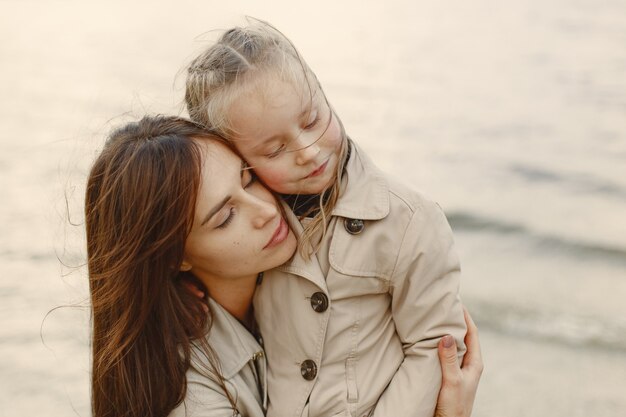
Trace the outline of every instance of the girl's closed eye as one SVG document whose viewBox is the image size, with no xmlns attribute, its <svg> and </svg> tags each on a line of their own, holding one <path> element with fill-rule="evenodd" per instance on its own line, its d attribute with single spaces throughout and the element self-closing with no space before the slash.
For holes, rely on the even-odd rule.
<svg viewBox="0 0 626 417">
<path fill-rule="evenodd" d="M 304 127 L 305 130 L 309 130 L 315 127 L 319 121 L 320 120 L 319 113 L 316 113 L 314 119 L 310 122 Z"/>
<path fill-rule="evenodd" d="M 285 147 L 282 143 L 280 146 L 273 151 L 265 155 L 268 158 L 274 158 L 280 155 L 285 148 Z"/>
</svg>

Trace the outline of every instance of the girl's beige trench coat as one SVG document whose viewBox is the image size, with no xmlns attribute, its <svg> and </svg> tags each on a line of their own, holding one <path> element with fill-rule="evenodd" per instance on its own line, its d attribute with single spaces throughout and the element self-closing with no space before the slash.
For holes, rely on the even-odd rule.
<svg viewBox="0 0 626 417">
<path fill-rule="evenodd" d="M 351 154 L 345 169 L 347 185 L 332 214 L 327 233 L 314 261 L 306 261 L 297 253 L 287 264 L 266 273 L 255 294 L 255 314 L 263 337 L 268 363 L 269 417 L 375 416 L 380 417 L 432 417 L 441 383 L 441 370 L 437 352 L 438 340 L 446 334 L 454 335 L 461 356 L 465 349 L 463 341 L 466 330 L 459 293 L 460 267 L 449 225 L 439 206 L 378 169 L 355 143 L 351 142 Z M 289 210 L 287 219 L 297 236 L 302 230 L 302 226 Z"/>
<path fill-rule="evenodd" d="M 300 417 L 368 416 L 385 417 L 432 417 L 441 381 L 437 347 L 439 339 L 446 334 L 454 335 L 461 356 L 465 350 L 463 340 L 466 330 L 459 294 L 460 269 L 449 225 L 438 205 L 378 170 L 355 144 L 351 143 L 351 154 L 344 177 L 348 184 L 334 211 L 322 246 L 312 261 L 305 261 L 297 252 L 287 264 L 266 273 L 255 294 L 254 304 L 257 321 L 264 339 L 265 354 L 253 336 L 235 319 L 213 301 L 211 307 L 216 313 L 209 339 L 222 364 L 222 373 L 243 417 Z M 233 411 L 221 388 L 193 368 L 188 371 L 188 395 L 171 416 L 232 416 Z M 292 212 L 287 210 L 288 222 L 298 236 L 303 228 Z"/>
</svg>

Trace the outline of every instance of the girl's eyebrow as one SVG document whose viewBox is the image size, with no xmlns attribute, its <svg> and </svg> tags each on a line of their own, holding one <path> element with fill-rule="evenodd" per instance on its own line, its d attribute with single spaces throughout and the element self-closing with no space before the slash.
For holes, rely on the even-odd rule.
<svg viewBox="0 0 626 417">
<path fill-rule="evenodd" d="M 256 145 L 251 149 L 255 150 L 259 150 L 258 149 L 263 147 L 269 143 L 278 139 L 279 137 L 279 135 L 274 135 L 264 140 L 262 140 Z"/>
</svg>

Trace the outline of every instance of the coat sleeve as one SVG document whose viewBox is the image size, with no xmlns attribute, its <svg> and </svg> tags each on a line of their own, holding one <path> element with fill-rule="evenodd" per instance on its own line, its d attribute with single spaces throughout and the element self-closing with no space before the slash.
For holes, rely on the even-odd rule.
<svg viewBox="0 0 626 417">
<path fill-rule="evenodd" d="M 188 381 L 185 399 L 167 417 L 247 417 L 238 413 L 234 414 L 232 406 L 225 394 L 219 387 L 207 378 L 206 380 Z"/>
<path fill-rule="evenodd" d="M 461 358 L 465 351 L 464 339 L 466 328 L 459 293 L 460 267 L 458 257 L 455 251 L 451 230 L 443 212 L 437 204 L 427 201 L 413 214 L 404 236 L 392 278 L 390 290 L 392 298 L 392 313 L 398 335 L 403 345 L 405 358 L 377 403 L 373 416 L 378 417 L 394 416 L 433 417 L 441 383 L 441 371 L 437 350 L 439 339 L 449 333 L 455 338 Z"/>
</svg>

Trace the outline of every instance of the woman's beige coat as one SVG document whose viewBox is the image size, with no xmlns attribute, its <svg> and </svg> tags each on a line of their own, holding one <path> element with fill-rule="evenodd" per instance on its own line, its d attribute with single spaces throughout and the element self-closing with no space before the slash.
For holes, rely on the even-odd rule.
<svg viewBox="0 0 626 417">
<path fill-rule="evenodd" d="M 208 336 L 210 345 L 213 349 L 220 363 L 222 376 L 231 396 L 236 399 L 237 416 L 248 417 L 263 417 L 267 402 L 266 377 L 266 363 L 262 348 L 252 335 L 240 322 L 214 301 L 209 298 L 209 305 L 214 319 Z M 170 417 L 234 417 L 233 408 L 221 386 L 207 375 L 206 369 L 208 361 L 200 349 L 196 347 L 191 368 L 187 372 L 187 392 L 183 403 L 170 413 Z"/>
<path fill-rule="evenodd" d="M 306 261 L 297 254 L 288 264 L 266 273 L 255 295 L 255 313 L 263 336 L 268 363 L 269 417 L 301 417 L 361 416 L 398 417 L 407 416 L 432 417 L 441 381 L 440 365 L 437 354 L 437 341 L 447 333 L 454 336 L 462 354 L 464 350 L 463 338 L 466 330 L 459 295 L 460 268 L 449 226 L 438 205 L 379 171 L 354 143 L 346 169 L 347 186 L 334 211 L 321 249 L 312 261 Z M 303 228 L 292 213 L 287 212 L 291 226 L 298 236 Z"/>
</svg>

